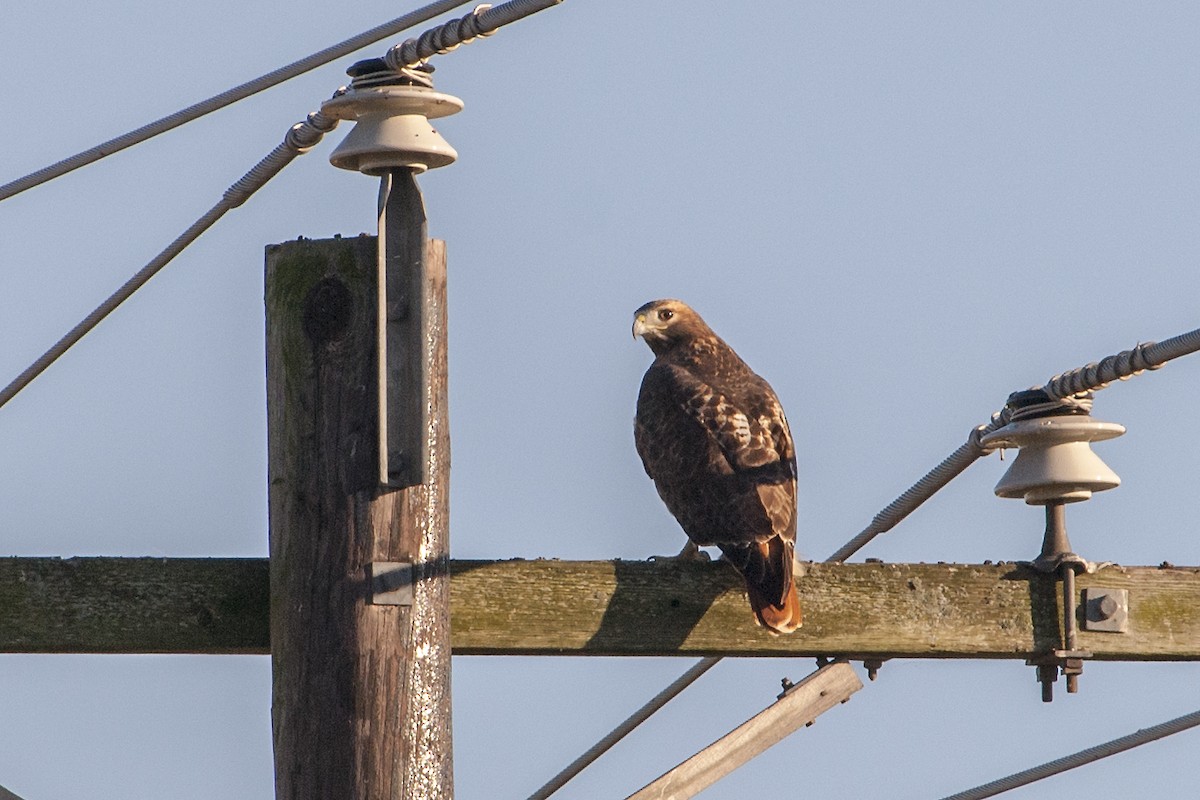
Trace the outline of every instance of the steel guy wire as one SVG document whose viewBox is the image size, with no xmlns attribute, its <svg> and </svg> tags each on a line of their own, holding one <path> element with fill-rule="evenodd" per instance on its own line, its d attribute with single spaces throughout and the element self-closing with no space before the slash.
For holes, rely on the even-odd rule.
<svg viewBox="0 0 1200 800">
<path fill-rule="evenodd" d="M 1107 757 L 1182 731 L 1200 725 L 1200 710 L 1168 721 L 1072 754 L 948 797 L 942 800 L 981 800 Z"/>
<path fill-rule="evenodd" d="M 439 0 L 381 25 L 193 105 L 10 182 L 0 186 L 0 201 L 175 128 L 349 54 L 465 4 L 468 0 Z"/>
<path fill-rule="evenodd" d="M 890 530 L 975 461 L 990 452 L 980 444 L 981 437 L 1006 425 L 1010 420 L 1011 412 L 1006 408 L 992 415 L 988 423 L 971 430 L 967 441 L 875 516 L 870 524 L 831 557 L 830 561 L 843 561 L 877 536 Z M 1133 348 L 1053 377 L 1040 387 L 1052 399 L 1065 399 L 1080 393 L 1103 389 L 1115 380 L 1124 380 L 1146 370 L 1154 370 L 1169 360 L 1200 350 L 1200 328 L 1157 343 L 1142 343 Z"/>
<path fill-rule="evenodd" d="M 608 750 L 625 736 L 722 660 L 722 656 L 711 656 L 700 659 L 684 673 L 609 733 L 530 796 L 527 800 L 545 800 Z M 836 560 L 832 557 L 826 561 Z"/>
<path fill-rule="evenodd" d="M 295 158 L 317 144 L 326 133 L 336 127 L 338 120 L 325 117 L 319 110 L 309 115 L 306 121 L 293 126 L 282 143 L 227 190 L 220 201 L 10 383 L 0 391 L 0 408 L 4 405 L 98 324 L 227 212 L 243 203 Z M 485 36 L 502 26 L 561 3 L 564 0 L 512 0 L 497 7 L 479 6 L 469 15 L 436 28 L 415 40 L 407 40 L 400 48 L 414 41 L 419 42 L 407 51 L 417 54 L 421 60 L 438 53 L 446 52 L 478 36 Z"/>
<path fill-rule="evenodd" d="M 1011 412 L 1006 408 L 992 415 L 990 422 L 971 430 L 967 441 L 876 515 L 867 527 L 828 558 L 825 563 L 845 561 L 877 536 L 891 529 L 978 459 L 990 452 L 980 444 L 981 437 L 1002 427 L 1010 421 Z M 1200 328 L 1157 343 L 1143 343 L 1130 350 L 1106 357 L 1102 360 L 1053 377 L 1041 388 L 1051 399 L 1066 398 L 1084 392 L 1102 389 L 1115 380 L 1123 380 L 1146 370 L 1156 369 L 1169 360 L 1200 350 Z M 706 657 L 697 663 L 531 796 L 528 800 L 544 800 L 566 783 L 721 660 L 722 657 Z"/>
<path fill-rule="evenodd" d="M 327 118 L 318 111 L 309 115 L 305 122 L 299 123 L 289 130 L 282 143 L 225 191 L 220 201 L 194 223 L 9 384 L 0 391 L 0 408 L 4 405 L 149 280 L 228 211 L 242 204 L 295 158 L 319 143 L 324 134 L 336 127 L 338 120 Z"/>
<path fill-rule="evenodd" d="M 530 796 L 529 800 L 545 800 L 630 732 L 720 661 L 720 657 L 709 657 L 700 660 L 643 706 Z"/>
</svg>

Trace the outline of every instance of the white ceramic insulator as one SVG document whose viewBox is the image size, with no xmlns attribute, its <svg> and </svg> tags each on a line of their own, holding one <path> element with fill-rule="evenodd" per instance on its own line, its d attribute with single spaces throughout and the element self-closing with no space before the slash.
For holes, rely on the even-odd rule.
<svg viewBox="0 0 1200 800">
<path fill-rule="evenodd" d="M 1013 422 L 983 437 L 980 444 L 989 449 L 1019 447 L 1019 452 L 1012 465 L 994 488 L 998 496 L 1008 498 L 1024 498 L 1028 504 L 1043 505 L 1056 501 L 1075 502 L 1089 499 L 1093 492 L 1111 489 L 1120 484 L 1120 478 L 1091 450 L 1090 443 L 1120 436 L 1126 429 L 1118 424 L 1098 421 L 1086 416 L 1066 415 L 1043 417 Z"/>
</svg>

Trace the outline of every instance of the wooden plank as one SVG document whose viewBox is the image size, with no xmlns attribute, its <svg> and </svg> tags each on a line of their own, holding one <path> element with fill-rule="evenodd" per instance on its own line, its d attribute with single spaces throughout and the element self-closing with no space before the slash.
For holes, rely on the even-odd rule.
<svg viewBox="0 0 1200 800">
<path fill-rule="evenodd" d="M 0 557 L 0 653 L 178 653 L 261 654 L 269 651 L 268 597 L 269 587 L 267 559 L 139 558 L 59 558 Z"/>
<path fill-rule="evenodd" d="M 770 637 L 752 623 L 738 579 L 726 565 L 598 561 L 450 561 L 452 642 L 455 654 L 827 656 L 1022 659 L 1059 645 L 1061 594 L 1053 581 L 1012 564 L 812 564 L 798 583 L 807 614 L 804 627 L 790 636 Z M 268 653 L 266 559 L 0 558 L 0 652 Z M 1079 575 L 1076 587 L 1124 588 L 1130 592 L 1128 633 L 1080 631 L 1078 644 L 1101 660 L 1200 660 L 1200 567 L 1109 567 L 1094 575 Z"/>
<path fill-rule="evenodd" d="M 852 694 L 863 687 L 850 664 L 838 662 L 822 667 L 791 688 L 773 704 L 717 741 L 631 795 L 627 800 L 685 800 L 692 797 L 790 735 L 802 726 L 811 724 L 821 714 L 848 700 Z"/>
<path fill-rule="evenodd" d="M 797 583 L 807 619 L 797 633 L 772 637 L 753 623 L 738 576 L 724 563 L 687 563 L 526 561 L 522 562 L 453 562 L 452 617 L 454 652 L 465 654 L 541 653 L 550 654 L 740 656 L 842 655 L 873 658 L 1024 658 L 1061 646 L 1061 595 L 1053 579 L 1017 565 L 811 564 Z M 1091 586 L 1129 589 L 1130 600 L 1129 633 L 1078 632 L 1078 645 L 1103 660 L 1200 660 L 1200 568 L 1109 567 L 1094 575 L 1078 576 L 1077 591 Z M 471 598 L 471 606 L 460 605 L 460 599 Z"/>
<path fill-rule="evenodd" d="M 430 328 L 413 341 L 388 340 L 421 361 L 430 381 L 391 388 L 421 395 L 412 401 L 424 407 L 429 482 L 393 491 L 381 486 L 377 349 L 379 306 L 375 240 L 294 241 L 268 250 L 266 298 L 270 541 L 270 606 L 276 796 L 288 800 L 319 800 L 332 797 L 439 798 L 452 796 L 448 540 L 447 536 L 449 445 L 446 420 L 445 261 L 441 246 L 430 246 L 420 298 Z M 411 598 L 404 605 L 373 603 L 372 565 L 381 562 L 411 564 Z M 410 221 L 423 231 L 424 216 Z"/>
</svg>

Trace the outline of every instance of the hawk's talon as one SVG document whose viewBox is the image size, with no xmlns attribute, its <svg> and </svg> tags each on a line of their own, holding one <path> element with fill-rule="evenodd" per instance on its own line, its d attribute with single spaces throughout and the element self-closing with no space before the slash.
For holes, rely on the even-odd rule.
<svg viewBox="0 0 1200 800">
<path fill-rule="evenodd" d="M 693 542 L 689 540 L 677 555 L 672 556 L 662 555 L 651 555 L 648 560 L 652 562 L 685 562 L 689 561 L 698 562 L 710 562 L 711 558 L 708 553 L 702 550 Z"/>
</svg>

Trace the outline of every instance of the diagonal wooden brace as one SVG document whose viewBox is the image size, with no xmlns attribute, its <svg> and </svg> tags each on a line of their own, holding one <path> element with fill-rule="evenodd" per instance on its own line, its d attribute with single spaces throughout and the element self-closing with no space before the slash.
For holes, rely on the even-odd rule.
<svg viewBox="0 0 1200 800">
<path fill-rule="evenodd" d="M 847 662 L 835 662 L 821 668 L 790 688 L 773 704 L 714 743 L 630 796 L 628 800 L 684 800 L 693 796 L 779 742 L 802 726 L 811 725 L 817 716 L 844 702 L 863 685 Z"/>
</svg>

